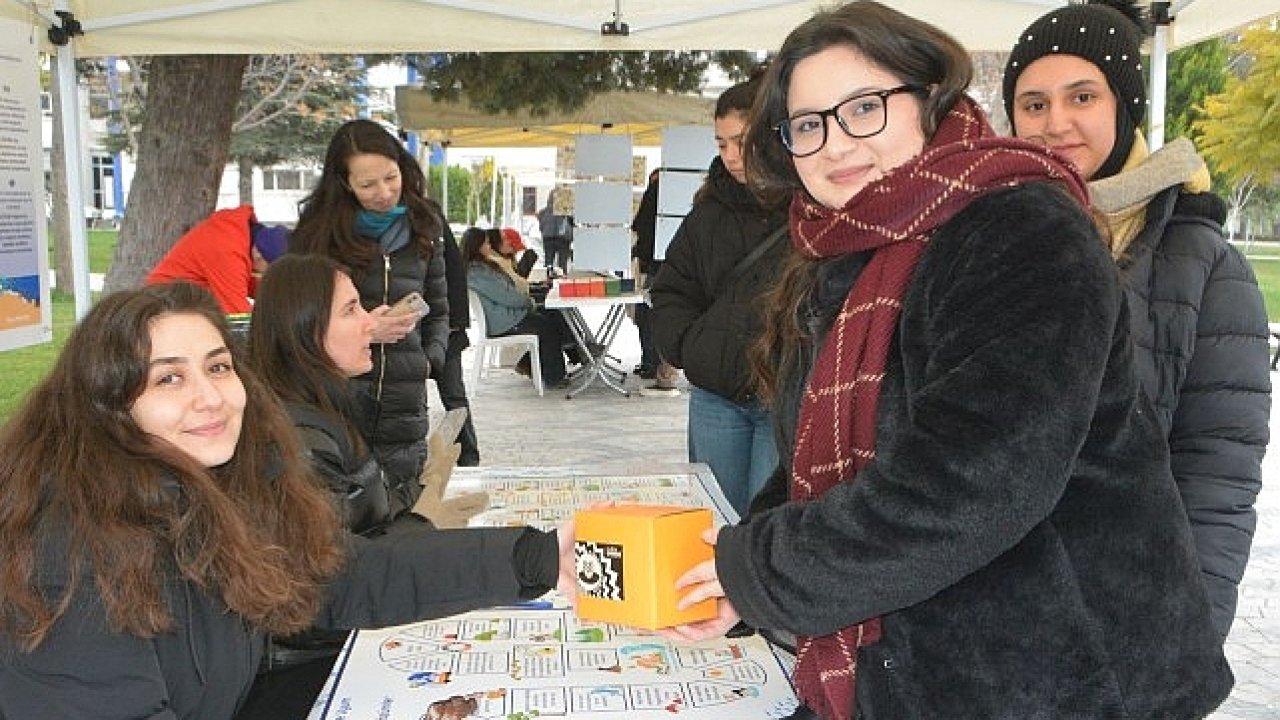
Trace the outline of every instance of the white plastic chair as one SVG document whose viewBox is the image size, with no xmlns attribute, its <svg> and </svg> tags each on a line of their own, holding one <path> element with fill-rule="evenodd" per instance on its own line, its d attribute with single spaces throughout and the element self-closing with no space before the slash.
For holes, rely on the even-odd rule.
<svg viewBox="0 0 1280 720">
<path fill-rule="evenodd" d="M 544 396 L 544 387 L 541 374 L 538 338 L 535 334 L 524 334 L 493 337 L 488 337 L 484 310 L 479 296 L 474 290 L 468 289 L 468 294 L 471 324 L 469 330 L 470 341 L 474 356 L 468 387 L 469 391 L 478 386 L 481 376 L 489 366 L 497 366 L 497 353 L 504 347 L 527 347 L 530 358 L 530 366 L 533 383 L 539 396 Z"/>
</svg>

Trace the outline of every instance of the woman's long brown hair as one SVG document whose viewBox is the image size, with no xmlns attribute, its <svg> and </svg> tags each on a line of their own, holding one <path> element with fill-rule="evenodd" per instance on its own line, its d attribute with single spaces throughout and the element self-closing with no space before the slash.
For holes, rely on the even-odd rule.
<svg viewBox="0 0 1280 720">
<path fill-rule="evenodd" d="M 303 458 L 290 421 L 274 396 L 245 365 L 217 304 L 206 290 L 185 283 L 117 292 L 102 299 L 72 333 L 49 376 L 33 390 L 0 434 L 0 632 L 26 651 L 39 646 L 79 592 L 97 592 L 114 630 L 148 638 L 172 628 L 173 616 L 165 595 L 174 574 L 223 600 L 227 607 L 264 631 L 285 634 L 308 627 L 317 612 L 326 582 L 340 569 L 344 557 L 336 509 Z M 150 328 L 157 318 L 176 314 L 203 317 L 222 335 L 248 396 L 235 456 L 223 466 L 207 469 L 173 446 L 141 431 L 129 411 L 145 387 L 151 349 Z M 46 585 L 41 578 L 64 576 L 66 583 Z"/>
</svg>

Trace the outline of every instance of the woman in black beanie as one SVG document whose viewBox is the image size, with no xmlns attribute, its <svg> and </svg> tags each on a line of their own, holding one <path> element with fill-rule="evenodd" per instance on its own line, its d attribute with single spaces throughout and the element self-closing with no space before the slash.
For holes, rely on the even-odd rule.
<svg viewBox="0 0 1280 720">
<path fill-rule="evenodd" d="M 1256 521 L 1254 501 L 1260 486 L 1260 464 L 1268 439 L 1270 395 L 1266 313 L 1250 265 L 1222 236 L 1225 204 L 1209 191 L 1209 172 L 1188 138 L 1180 138 L 1150 153 L 1140 128 L 1146 103 L 1140 54 L 1146 22 L 1132 0 L 1109 0 L 1059 8 L 1039 18 L 1021 34 L 1010 55 L 1003 80 L 1005 106 L 1016 136 L 1046 145 L 1073 161 L 1088 181 L 1095 213 L 1123 275 L 1130 306 L 1138 376 L 1169 439 L 1172 469 L 1192 527 L 1216 627 L 1224 640 L 1234 617 L 1238 584 L 1246 566 Z"/>
</svg>

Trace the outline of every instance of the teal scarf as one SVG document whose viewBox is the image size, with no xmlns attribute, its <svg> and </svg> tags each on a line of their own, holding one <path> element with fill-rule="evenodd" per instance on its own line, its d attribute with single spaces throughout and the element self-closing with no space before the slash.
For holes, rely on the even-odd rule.
<svg viewBox="0 0 1280 720">
<path fill-rule="evenodd" d="M 381 237 L 397 220 L 406 215 L 407 207 L 403 205 L 398 205 L 385 212 L 379 212 L 362 209 L 356 215 L 354 225 L 355 232 L 362 236 L 376 239 Z"/>
</svg>

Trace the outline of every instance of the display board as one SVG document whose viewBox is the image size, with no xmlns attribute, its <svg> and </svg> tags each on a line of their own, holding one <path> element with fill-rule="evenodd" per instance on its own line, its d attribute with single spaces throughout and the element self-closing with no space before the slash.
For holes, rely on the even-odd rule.
<svg viewBox="0 0 1280 720">
<path fill-rule="evenodd" d="M 676 716 L 693 719 L 786 718 L 798 705 L 790 682 L 791 660 L 757 636 L 722 639 L 695 644 L 676 644 L 654 634 L 611 624 L 579 621 L 562 597 L 552 594 L 523 606 L 493 609 L 384 629 L 353 632 L 310 716 L 310 720 L 348 720 L 374 718 L 389 720 L 449 719 L 522 720 L 557 718 L 568 720 L 666 720 Z M 471 522 L 478 525 L 555 527 L 576 509 L 593 502 L 622 501 L 711 507 L 723 521 L 734 514 L 705 465 L 690 472 L 604 476 L 587 469 L 557 468 L 529 469 L 491 467 L 462 469 L 450 483 L 450 492 L 488 491 L 491 507 Z"/>
<path fill-rule="evenodd" d="M 52 340 L 52 315 L 50 298 L 46 228 L 47 216 L 41 149 L 40 67 L 37 60 L 38 40 L 27 24 L 0 17 L 0 45 L 6 49 L 0 55 L 0 351 L 46 342 Z"/>
<path fill-rule="evenodd" d="M 575 269 L 624 274 L 629 271 L 631 239 L 629 227 L 632 213 L 631 180 L 635 170 L 631 139 L 628 135 L 585 135 L 577 135 L 574 156 L 575 191 L 573 212 L 575 225 L 573 245 L 572 264 Z"/>
<path fill-rule="evenodd" d="M 654 259 L 663 261 L 667 249 L 676 232 L 692 205 L 692 199 L 705 178 L 707 168 L 718 152 L 713 128 L 709 126 L 677 126 L 664 129 L 662 150 L 663 166 L 659 181 L 658 214 L 654 250 Z"/>
</svg>

